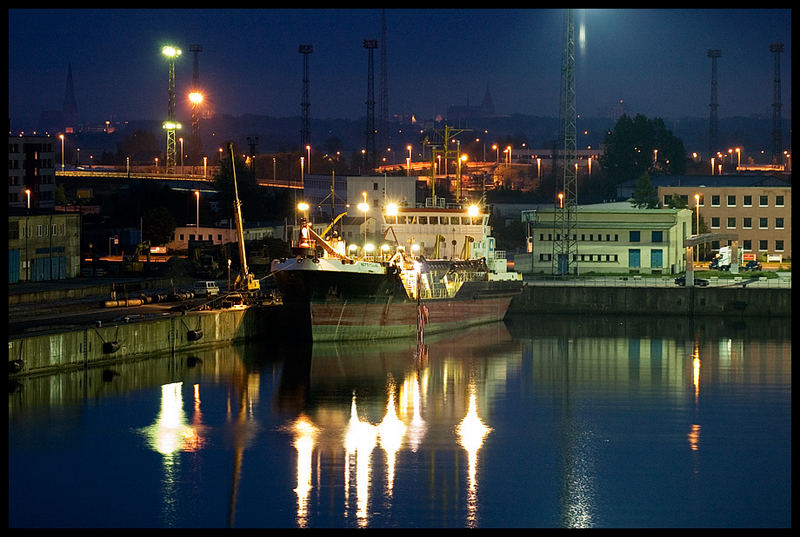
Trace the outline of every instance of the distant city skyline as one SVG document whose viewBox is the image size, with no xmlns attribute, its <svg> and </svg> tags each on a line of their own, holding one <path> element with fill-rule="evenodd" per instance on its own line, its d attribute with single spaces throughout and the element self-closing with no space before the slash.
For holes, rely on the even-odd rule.
<svg viewBox="0 0 800 537">
<path fill-rule="evenodd" d="M 175 67 L 179 119 L 188 125 L 190 116 L 187 98 L 193 75 L 192 44 L 199 44 L 199 79 L 216 114 L 292 117 L 301 116 L 302 58 L 297 46 L 309 43 L 310 118 L 358 118 L 366 115 L 367 57 L 363 39 L 381 39 L 381 9 L 291 10 L 143 10 L 13 9 L 9 11 L 9 116 L 12 124 L 38 119 L 42 112 L 62 109 L 70 64 L 78 115 L 83 122 L 96 123 L 108 120 L 164 120 L 167 113 L 167 62 L 160 51 L 163 44 L 173 44 L 184 51 Z M 718 48 L 718 117 L 772 115 L 774 60 L 769 44 L 784 43 L 780 61 L 782 118 L 791 118 L 791 9 L 743 10 L 575 10 L 577 110 L 584 117 L 608 116 L 622 98 L 627 111 L 653 117 L 708 117 L 712 66 L 706 50 Z M 466 10 L 386 9 L 388 114 L 413 114 L 420 120 L 446 116 L 448 106 L 479 105 L 488 86 L 497 114 L 558 115 L 564 10 Z M 375 57 L 375 98 L 379 97 L 380 63 Z"/>
</svg>

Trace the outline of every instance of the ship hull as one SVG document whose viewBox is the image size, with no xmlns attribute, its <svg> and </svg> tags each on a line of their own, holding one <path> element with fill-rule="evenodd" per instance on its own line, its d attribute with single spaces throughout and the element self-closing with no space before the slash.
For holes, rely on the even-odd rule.
<svg viewBox="0 0 800 537">
<path fill-rule="evenodd" d="M 477 298 L 424 300 L 418 305 L 411 301 L 397 302 L 390 299 L 382 303 L 358 301 L 314 302 L 309 303 L 309 315 L 313 341 L 367 340 L 415 336 L 418 330 L 421 307 L 427 316 L 422 325 L 423 334 L 449 332 L 467 327 L 503 320 L 514 295 L 509 294 L 475 297 Z"/>
<path fill-rule="evenodd" d="M 392 271 L 377 273 L 359 273 L 335 265 L 329 266 L 324 262 L 313 264 L 306 262 L 299 266 L 295 264 L 278 267 L 274 274 L 286 308 L 297 328 L 296 336 L 316 342 L 327 341 L 365 340 L 413 336 L 418 334 L 421 311 L 425 314 L 422 324 L 423 334 L 439 333 L 502 320 L 505 316 L 511 301 L 521 291 L 521 281 L 477 281 L 465 282 L 453 297 L 425 299 L 419 302 L 409 298 L 398 275 Z"/>
</svg>

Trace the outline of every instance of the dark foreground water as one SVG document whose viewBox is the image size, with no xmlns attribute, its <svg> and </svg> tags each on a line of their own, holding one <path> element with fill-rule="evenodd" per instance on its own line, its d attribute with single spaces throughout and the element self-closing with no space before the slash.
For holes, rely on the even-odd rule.
<svg viewBox="0 0 800 537">
<path fill-rule="evenodd" d="M 430 339 L 418 350 L 413 340 L 304 349 L 275 344 L 227 347 L 186 355 L 164 356 L 99 369 L 9 383 L 9 526 L 16 527 L 787 527 L 791 525 L 791 321 L 541 317 L 537 315 Z"/>
</svg>

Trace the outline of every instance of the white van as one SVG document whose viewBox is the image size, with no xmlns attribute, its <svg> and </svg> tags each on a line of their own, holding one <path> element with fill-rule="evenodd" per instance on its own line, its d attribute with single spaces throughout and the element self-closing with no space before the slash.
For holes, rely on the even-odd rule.
<svg viewBox="0 0 800 537">
<path fill-rule="evenodd" d="M 194 289 L 193 289 L 195 296 L 203 296 L 208 297 L 218 295 L 220 290 L 215 281 L 196 281 L 194 284 Z"/>
</svg>

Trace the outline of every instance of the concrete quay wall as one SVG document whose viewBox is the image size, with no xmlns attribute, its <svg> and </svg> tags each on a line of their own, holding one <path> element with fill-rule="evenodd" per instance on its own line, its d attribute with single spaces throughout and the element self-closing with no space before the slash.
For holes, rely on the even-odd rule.
<svg viewBox="0 0 800 537">
<path fill-rule="evenodd" d="M 714 287 L 667 288 L 659 287 L 599 287 L 574 285 L 552 286 L 526 285 L 522 294 L 513 300 L 508 313 L 573 313 L 651 315 L 728 316 L 791 317 L 791 289 L 778 288 L 752 289 L 737 287 L 724 288 Z"/>
<path fill-rule="evenodd" d="M 55 372 L 87 367 L 94 367 L 153 354 L 183 352 L 234 342 L 264 338 L 280 333 L 282 320 L 279 306 L 263 306 L 243 309 L 231 309 L 195 312 L 184 315 L 110 325 L 93 326 L 71 331 L 24 336 L 17 338 L 9 338 L 9 362 L 22 360 L 22 369 L 16 375 L 50 374 Z M 197 332 L 202 330 L 202 337 L 193 339 Z"/>
</svg>

